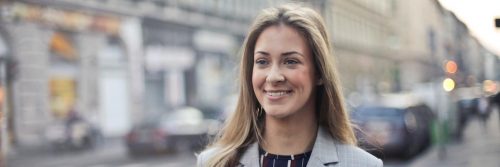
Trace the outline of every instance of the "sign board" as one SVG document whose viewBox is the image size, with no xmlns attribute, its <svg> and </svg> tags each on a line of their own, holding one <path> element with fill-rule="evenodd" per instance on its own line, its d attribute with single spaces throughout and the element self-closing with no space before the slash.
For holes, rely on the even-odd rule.
<svg viewBox="0 0 500 167">
<path fill-rule="evenodd" d="M 190 68 L 194 65 L 195 57 L 195 52 L 188 48 L 182 47 L 166 46 L 156 45 L 146 46 L 145 61 L 146 69 L 150 71 L 173 70 L 184 70 Z"/>
</svg>

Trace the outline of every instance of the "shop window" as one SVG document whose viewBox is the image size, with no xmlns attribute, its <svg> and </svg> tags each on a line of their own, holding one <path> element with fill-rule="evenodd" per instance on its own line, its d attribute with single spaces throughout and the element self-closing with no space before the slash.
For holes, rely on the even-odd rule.
<svg viewBox="0 0 500 167">
<path fill-rule="evenodd" d="M 53 78 L 51 79 L 49 84 L 50 90 L 50 104 L 52 113 L 55 117 L 59 118 L 63 118 L 67 117 L 70 112 L 70 111 L 74 110 L 74 106 L 76 101 L 76 85 L 75 80 L 71 78 L 66 78 L 61 77 L 57 78 Z"/>
<path fill-rule="evenodd" d="M 51 111 L 54 117 L 63 119 L 67 117 L 70 112 L 74 109 L 77 99 L 77 88 L 78 82 L 76 79 L 78 75 L 79 65 L 77 62 L 78 58 L 76 49 L 69 33 L 65 32 L 54 32 L 48 46 L 51 52 L 50 59 L 50 76 L 49 80 L 50 104 Z"/>
<path fill-rule="evenodd" d="M 52 37 L 52 38 L 50 42 L 50 51 L 60 58 L 67 61 L 75 61 L 77 58 L 76 50 L 75 49 L 72 42 L 70 41 L 64 33 L 59 32 L 55 32 Z"/>
<path fill-rule="evenodd" d="M 123 48 L 119 39 L 113 38 L 109 38 L 108 41 L 109 39 L 107 46 L 105 47 L 99 52 L 98 57 L 99 66 L 107 68 L 111 68 L 116 67 L 121 68 L 125 68 L 126 63 L 127 59 L 124 48 Z"/>
</svg>

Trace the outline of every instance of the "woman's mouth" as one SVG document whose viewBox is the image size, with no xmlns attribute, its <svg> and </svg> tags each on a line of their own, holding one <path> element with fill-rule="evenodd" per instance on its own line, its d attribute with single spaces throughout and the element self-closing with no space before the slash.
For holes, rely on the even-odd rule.
<svg viewBox="0 0 500 167">
<path fill-rule="evenodd" d="M 286 96 L 292 93 L 292 90 L 272 90 L 266 91 L 266 90 L 264 91 L 266 95 L 273 98 L 277 98 L 281 97 Z"/>
</svg>

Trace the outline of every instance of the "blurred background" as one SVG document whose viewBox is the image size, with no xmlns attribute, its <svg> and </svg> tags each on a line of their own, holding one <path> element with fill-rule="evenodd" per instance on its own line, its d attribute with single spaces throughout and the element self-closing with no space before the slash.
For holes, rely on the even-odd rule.
<svg viewBox="0 0 500 167">
<path fill-rule="evenodd" d="M 96 167 L 195 166 L 195 156 L 209 141 L 220 127 L 223 120 L 234 110 L 238 92 L 238 52 L 252 20 L 261 9 L 292 1 L 281 0 L 27 0 L 0 0 L 0 167 Z M 500 21 L 495 21 L 495 16 L 500 16 L 500 4 L 494 0 L 303 0 L 298 1 L 314 8 L 324 16 L 333 42 L 344 93 L 352 119 L 360 128 L 356 131 L 361 147 L 384 160 L 386 166 L 498 166 L 500 154 L 499 82 L 500 78 Z"/>
</svg>

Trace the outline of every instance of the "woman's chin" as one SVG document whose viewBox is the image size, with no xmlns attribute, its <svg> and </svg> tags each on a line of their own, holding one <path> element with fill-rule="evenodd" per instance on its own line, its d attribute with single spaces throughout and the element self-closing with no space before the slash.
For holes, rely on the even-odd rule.
<svg viewBox="0 0 500 167">
<path fill-rule="evenodd" d="M 283 119 L 288 117 L 288 115 L 289 117 L 291 113 L 290 113 L 286 111 L 266 111 L 266 117 L 270 117 L 276 119 Z"/>
</svg>

